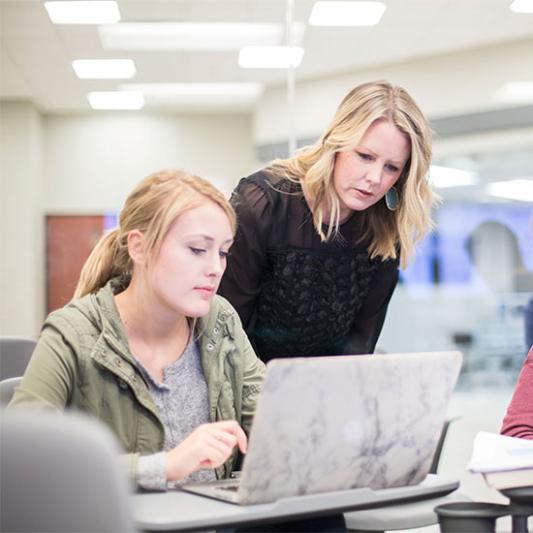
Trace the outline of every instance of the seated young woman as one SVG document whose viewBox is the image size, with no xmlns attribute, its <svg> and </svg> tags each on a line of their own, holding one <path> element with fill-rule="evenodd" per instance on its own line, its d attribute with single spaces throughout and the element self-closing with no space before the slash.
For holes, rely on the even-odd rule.
<svg viewBox="0 0 533 533">
<path fill-rule="evenodd" d="M 124 457 L 128 470 L 140 487 L 165 490 L 168 483 L 183 479 L 206 480 L 229 476 L 239 449 L 244 452 L 265 368 L 252 349 L 235 311 L 227 301 L 216 295 L 236 229 L 235 214 L 225 197 L 207 181 L 180 171 L 168 170 L 156 173 L 143 180 L 129 195 L 121 212 L 119 227 L 103 236 L 84 265 L 73 300 L 63 308 L 50 314 L 44 324 L 37 346 L 20 385 L 9 407 L 45 407 L 83 411 L 99 419 L 112 429 L 126 453 Z"/>
</svg>

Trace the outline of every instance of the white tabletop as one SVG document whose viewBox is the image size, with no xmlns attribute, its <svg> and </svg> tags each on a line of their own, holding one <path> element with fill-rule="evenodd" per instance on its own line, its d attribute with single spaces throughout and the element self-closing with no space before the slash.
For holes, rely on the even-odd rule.
<svg viewBox="0 0 533 533">
<path fill-rule="evenodd" d="M 257 523 L 278 522 L 289 517 L 307 517 L 390 505 L 401 502 L 421 500 L 447 494 L 457 489 L 460 482 L 435 475 L 428 475 L 426 479 L 418 485 L 378 490 L 374 491 L 364 488 L 285 498 L 272 503 L 244 506 L 227 503 L 177 490 L 158 493 L 139 493 L 132 497 L 133 516 L 137 528 L 144 531 L 186 531 L 201 530 Z"/>
</svg>

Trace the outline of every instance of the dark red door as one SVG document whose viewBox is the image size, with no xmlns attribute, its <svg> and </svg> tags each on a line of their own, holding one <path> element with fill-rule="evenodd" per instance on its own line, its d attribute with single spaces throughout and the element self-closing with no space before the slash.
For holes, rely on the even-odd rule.
<svg viewBox="0 0 533 533">
<path fill-rule="evenodd" d="M 104 216 L 47 216 L 46 233 L 47 300 L 47 313 L 63 306 L 71 300 L 83 265 L 104 230 Z"/>
</svg>

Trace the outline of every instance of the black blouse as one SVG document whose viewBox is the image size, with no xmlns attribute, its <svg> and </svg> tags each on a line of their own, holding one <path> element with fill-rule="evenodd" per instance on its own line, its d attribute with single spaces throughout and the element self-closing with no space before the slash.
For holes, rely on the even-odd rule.
<svg viewBox="0 0 533 533">
<path fill-rule="evenodd" d="M 372 353 L 382 328 L 388 304 L 398 280 L 398 260 L 369 259 L 368 243 L 360 242 L 361 226 L 356 213 L 340 227 L 340 237 L 326 243 L 321 242 L 313 224 L 311 212 L 306 202 L 299 184 L 260 171 L 240 181 L 231 198 L 238 217 L 238 230 L 219 291 L 236 309 L 258 356 L 264 361 L 277 357 L 354 354 Z"/>
</svg>

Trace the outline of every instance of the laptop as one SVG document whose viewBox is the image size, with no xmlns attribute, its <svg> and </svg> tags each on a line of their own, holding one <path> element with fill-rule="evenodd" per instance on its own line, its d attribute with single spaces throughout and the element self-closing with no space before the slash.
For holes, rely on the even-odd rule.
<svg viewBox="0 0 533 533">
<path fill-rule="evenodd" d="M 272 502 L 285 497 L 358 488 L 380 489 L 419 484 L 428 473 L 445 418 L 448 402 L 457 380 L 462 361 L 461 352 L 428 352 L 424 353 L 316 357 L 271 360 L 268 364 L 262 391 L 259 398 L 240 478 L 202 483 L 184 483 L 180 489 L 241 505 Z"/>
</svg>

